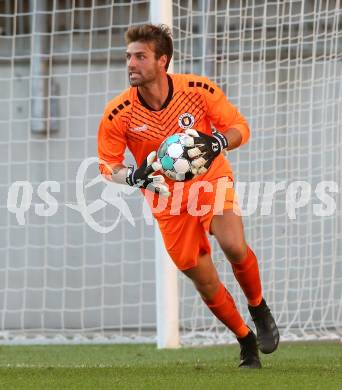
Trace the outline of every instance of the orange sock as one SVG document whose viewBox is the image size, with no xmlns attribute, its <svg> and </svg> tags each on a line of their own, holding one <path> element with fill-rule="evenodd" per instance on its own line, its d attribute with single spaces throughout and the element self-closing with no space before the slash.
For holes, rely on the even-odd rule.
<svg viewBox="0 0 342 390">
<path fill-rule="evenodd" d="M 249 329 L 240 315 L 237 309 L 234 301 L 232 297 L 226 289 L 222 283 L 212 299 L 204 301 L 215 316 L 233 332 L 238 338 L 245 337 L 249 333 Z"/>
<path fill-rule="evenodd" d="M 257 259 L 255 255 L 251 249 L 247 246 L 247 255 L 245 259 L 240 263 L 232 263 L 232 267 L 234 274 L 242 289 L 248 301 L 248 304 L 252 306 L 258 306 L 262 299 L 262 291 L 258 265 Z"/>
</svg>

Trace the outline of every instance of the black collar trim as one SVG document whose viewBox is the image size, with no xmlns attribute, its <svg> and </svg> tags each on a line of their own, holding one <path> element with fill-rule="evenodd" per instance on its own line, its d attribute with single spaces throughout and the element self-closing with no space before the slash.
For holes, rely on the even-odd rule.
<svg viewBox="0 0 342 390">
<path fill-rule="evenodd" d="M 151 111 L 158 111 L 162 110 L 166 108 L 170 102 L 173 96 L 173 90 L 174 90 L 173 86 L 173 82 L 171 77 L 167 74 L 168 82 L 168 95 L 165 101 L 161 107 L 160 110 L 156 110 L 147 104 L 140 93 L 138 87 L 137 88 L 137 95 L 140 102 L 144 107 Z"/>
</svg>

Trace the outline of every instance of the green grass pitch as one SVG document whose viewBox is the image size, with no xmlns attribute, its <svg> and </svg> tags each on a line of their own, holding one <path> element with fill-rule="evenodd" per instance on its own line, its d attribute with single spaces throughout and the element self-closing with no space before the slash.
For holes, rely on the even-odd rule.
<svg viewBox="0 0 342 390">
<path fill-rule="evenodd" d="M 263 370 L 242 370 L 237 368 L 238 360 L 238 345 L 216 347 L 184 348 L 173 350 L 157 350 L 154 345 L 112 345 L 62 346 L 0 346 L 0 389 L 30 390 L 51 389 L 85 390 L 120 389 L 184 389 L 188 390 L 201 389 L 211 390 L 226 389 L 325 389 L 342 389 L 342 342 L 321 342 L 301 343 L 282 343 L 276 353 L 262 357 Z"/>
</svg>

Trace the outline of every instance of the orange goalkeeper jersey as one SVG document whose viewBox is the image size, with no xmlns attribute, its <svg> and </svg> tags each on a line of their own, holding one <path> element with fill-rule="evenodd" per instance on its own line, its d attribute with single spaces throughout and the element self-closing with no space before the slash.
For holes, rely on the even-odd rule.
<svg viewBox="0 0 342 390">
<path fill-rule="evenodd" d="M 99 158 L 111 166 L 123 163 L 124 159 L 124 153 L 127 146 L 132 153 L 138 166 L 151 151 L 156 150 L 164 139 L 172 134 L 182 132 L 190 127 L 210 135 L 212 126 L 222 133 L 231 128 L 239 130 L 242 136 L 242 144 L 248 141 L 249 135 L 249 128 L 246 120 L 228 100 L 221 89 L 207 78 L 191 74 L 168 74 L 169 88 L 169 94 L 161 109 L 157 111 L 148 106 L 138 91 L 138 87 L 132 87 L 126 90 L 107 104 L 99 126 L 98 137 L 98 152 Z M 185 183 L 185 189 L 195 180 L 210 180 L 224 176 L 232 176 L 232 170 L 228 162 L 221 153 L 214 161 L 206 173 Z M 111 170 L 104 164 L 100 164 L 100 170 L 102 174 L 111 174 Z M 174 182 L 165 178 L 171 192 L 173 191 Z"/>
</svg>

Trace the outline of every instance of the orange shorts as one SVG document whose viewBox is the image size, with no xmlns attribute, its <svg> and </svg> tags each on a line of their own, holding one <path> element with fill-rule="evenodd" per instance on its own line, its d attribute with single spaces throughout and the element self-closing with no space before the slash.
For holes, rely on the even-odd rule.
<svg viewBox="0 0 342 390">
<path fill-rule="evenodd" d="M 194 197 L 189 196 L 186 210 L 182 210 L 179 215 L 165 215 L 157 219 L 166 249 L 175 264 L 179 270 L 185 270 L 196 266 L 199 255 L 207 253 L 211 254 L 211 249 L 207 234 L 210 233 L 210 227 L 211 221 L 214 215 L 222 214 L 223 210 L 232 209 L 239 206 L 236 198 L 232 179 L 225 177 L 225 183 L 229 182 L 227 188 L 222 185 L 222 178 L 217 179 L 210 181 L 209 187 L 200 189 Z"/>
</svg>

